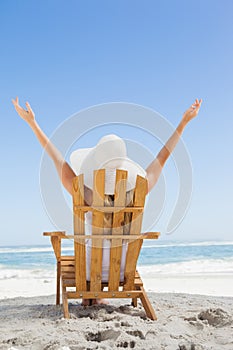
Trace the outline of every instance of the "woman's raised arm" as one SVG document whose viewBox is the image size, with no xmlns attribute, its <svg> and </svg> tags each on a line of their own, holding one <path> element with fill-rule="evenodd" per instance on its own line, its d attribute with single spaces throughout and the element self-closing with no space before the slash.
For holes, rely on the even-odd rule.
<svg viewBox="0 0 233 350">
<path fill-rule="evenodd" d="M 195 101 L 187 110 L 183 115 L 182 119 L 175 131 L 160 151 L 157 156 L 148 167 L 146 170 L 147 174 L 148 184 L 148 192 L 150 192 L 157 182 L 160 175 L 164 166 L 166 161 L 174 149 L 180 138 L 186 126 L 193 118 L 197 116 L 202 103 L 202 99 L 196 99 Z"/>
<path fill-rule="evenodd" d="M 29 103 L 26 101 L 26 109 L 23 109 L 19 104 L 18 96 L 16 99 L 12 99 L 12 102 L 17 112 L 22 119 L 26 121 L 36 136 L 38 140 L 42 146 L 46 151 L 53 161 L 56 167 L 57 171 L 62 183 L 68 192 L 72 195 L 72 179 L 76 176 L 74 172 L 67 162 L 64 159 L 62 155 L 41 129 L 35 119 L 35 115 Z"/>
</svg>

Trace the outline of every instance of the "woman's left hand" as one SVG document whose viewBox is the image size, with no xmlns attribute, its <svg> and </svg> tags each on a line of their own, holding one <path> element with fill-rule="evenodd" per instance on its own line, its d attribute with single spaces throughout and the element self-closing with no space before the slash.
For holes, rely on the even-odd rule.
<svg viewBox="0 0 233 350">
<path fill-rule="evenodd" d="M 182 120 L 186 123 L 187 123 L 195 117 L 197 116 L 202 103 L 202 99 L 198 100 L 197 98 L 194 103 L 184 112 Z"/>
</svg>

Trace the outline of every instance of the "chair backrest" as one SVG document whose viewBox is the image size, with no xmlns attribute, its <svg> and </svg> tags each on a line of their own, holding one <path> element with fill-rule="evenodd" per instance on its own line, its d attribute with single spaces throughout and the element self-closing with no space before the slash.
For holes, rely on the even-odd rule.
<svg viewBox="0 0 233 350">
<path fill-rule="evenodd" d="M 86 206 L 84 200 L 84 178 L 83 174 L 74 178 L 73 185 L 73 198 L 74 230 L 75 272 L 76 290 L 81 291 L 85 291 L 89 290 L 95 292 L 101 291 L 102 285 L 102 264 L 103 252 L 102 245 L 104 239 L 110 239 L 110 249 L 109 276 L 107 286 L 109 291 L 118 291 L 120 285 L 123 286 L 123 290 L 132 290 L 134 285 L 134 280 L 137 261 L 143 240 L 141 239 L 136 239 L 135 235 L 139 236 L 141 232 L 142 218 L 147 190 L 147 180 L 139 175 L 137 177 L 131 203 L 126 206 L 126 195 L 127 171 L 116 169 L 116 182 L 115 187 L 114 202 L 112 206 L 105 206 L 105 169 L 94 171 L 93 180 L 93 201 L 92 206 Z M 85 215 L 88 210 L 92 212 L 92 234 L 88 238 L 92 240 L 91 255 L 90 283 L 87 282 L 86 260 Z M 122 242 L 128 241 L 124 272 L 124 281 L 120 283 L 120 274 L 122 250 Z M 107 213 L 112 213 L 112 221 L 111 234 L 104 235 L 104 215 Z M 127 234 L 124 234 L 124 224 L 126 215 L 130 216 L 130 222 L 127 226 Z"/>
</svg>

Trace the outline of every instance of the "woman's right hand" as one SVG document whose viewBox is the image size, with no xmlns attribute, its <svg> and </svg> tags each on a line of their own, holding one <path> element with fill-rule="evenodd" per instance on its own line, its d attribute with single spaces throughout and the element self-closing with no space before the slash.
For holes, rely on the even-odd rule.
<svg viewBox="0 0 233 350">
<path fill-rule="evenodd" d="M 27 101 L 26 104 L 26 110 L 22 108 L 19 104 L 19 101 L 17 96 L 16 99 L 12 99 L 12 102 L 17 112 L 22 119 L 26 121 L 29 125 L 35 122 L 35 115 L 32 109 L 31 108 L 30 104 Z"/>
</svg>

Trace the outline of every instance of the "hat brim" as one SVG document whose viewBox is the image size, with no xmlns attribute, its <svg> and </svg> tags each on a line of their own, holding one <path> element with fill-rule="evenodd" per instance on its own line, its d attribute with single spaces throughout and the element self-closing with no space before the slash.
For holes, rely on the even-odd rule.
<svg viewBox="0 0 233 350">
<path fill-rule="evenodd" d="M 84 174 L 84 183 L 88 188 L 93 189 L 93 174 L 94 170 L 105 169 L 106 173 L 105 190 L 105 194 L 115 194 L 115 189 L 116 169 L 125 170 L 129 173 L 128 174 L 126 190 L 129 191 L 135 187 L 137 175 L 144 177 L 146 177 L 146 172 L 139 164 L 135 162 L 131 159 L 126 156 L 113 159 L 111 159 L 103 164 L 98 164 L 95 160 L 95 153 L 96 147 L 91 148 L 79 149 L 73 152 L 70 157 L 71 165 L 76 175 Z"/>
<path fill-rule="evenodd" d="M 80 174 L 80 170 L 84 160 L 85 160 L 88 155 L 93 149 L 94 148 L 81 148 L 83 149 L 78 149 L 72 152 L 70 156 L 70 158 L 71 166 L 76 175 L 78 175 Z"/>
</svg>

